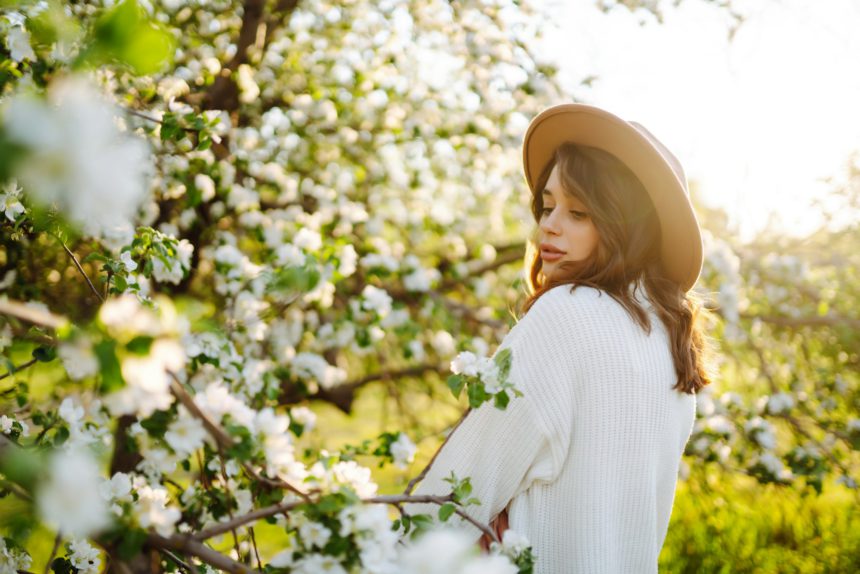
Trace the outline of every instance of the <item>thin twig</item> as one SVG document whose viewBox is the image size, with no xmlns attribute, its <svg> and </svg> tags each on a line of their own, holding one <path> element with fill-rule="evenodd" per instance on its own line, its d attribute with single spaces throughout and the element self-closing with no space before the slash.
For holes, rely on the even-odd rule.
<svg viewBox="0 0 860 574">
<path fill-rule="evenodd" d="M 257 568 L 262 570 L 262 563 L 259 554 L 257 546 L 253 527 L 249 527 L 249 531 L 253 549 L 257 563 Z"/>
<path fill-rule="evenodd" d="M 12 371 L 0 375 L 0 380 L 7 377 L 12 375 L 38 362 L 38 359 L 35 358 L 19 366 L 14 367 Z M 15 390 L 15 388 L 13 387 L 2 392 L 2 394 L 5 394 Z"/>
<path fill-rule="evenodd" d="M 49 574 L 51 565 L 53 561 L 62 539 L 61 533 L 59 531 L 55 538 L 54 542 L 53 547 L 44 568 L 44 574 Z"/>
<path fill-rule="evenodd" d="M 159 551 L 165 554 L 178 565 L 182 568 L 190 573 L 195 573 L 191 566 L 186 563 L 170 550 L 163 548 Z"/>
<path fill-rule="evenodd" d="M 233 498 L 233 496 L 229 487 L 228 479 L 225 466 L 223 449 L 219 447 L 219 458 L 222 477 L 224 481 L 224 488 L 229 500 Z M 238 537 L 235 527 L 231 530 L 237 557 L 241 555 Z M 228 503 L 227 508 L 228 519 L 232 520 L 235 519 Z"/>
<path fill-rule="evenodd" d="M 99 299 L 102 303 L 105 300 L 95 287 L 86 273 L 83 269 L 78 260 L 74 254 L 66 245 L 63 241 L 57 238 L 63 248 L 73 261 L 76 267 L 80 273 L 85 279 L 87 283 L 92 291 Z"/>
<path fill-rule="evenodd" d="M 448 434 L 443 442 L 423 470 L 417 476 L 410 480 L 404 492 L 405 495 L 409 495 L 414 488 L 416 483 L 420 481 L 424 478 L 444 446 L 456 430 L 462 423 L 471 411 L 473 409 L 469 408 L 463 414 Z"/>
</svg>

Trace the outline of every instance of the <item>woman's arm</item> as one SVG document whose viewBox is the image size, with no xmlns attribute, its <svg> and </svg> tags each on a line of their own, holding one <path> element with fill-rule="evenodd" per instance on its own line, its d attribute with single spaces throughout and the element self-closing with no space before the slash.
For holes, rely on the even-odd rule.
<svg viewBox="0 0 860 574">
<path fill-rule="evenodd" d="M 481 505 L 463 508 L 469 515 L 486 525 L 502 511 L 512 499 L 538 480 L 550 482 L 557 476 L 566 455 L 570 439 L 573 382 L 576 375 L 573 347 L 575 331 L 570 310 L 570 292 L 554 289 L 542 296 L 520 322 L 515 333 L 505 339 L 497 352 L 508 346 L 512 352 L 510 379 L 524 395 L 512 398 L 505 410 L 500 410 L 490 401 L 469 412 L 441 449 L 414 494 L 434 494 L 443 496 L 451 492 L 451 484 L 445 481 L 453 471 L 458 479 L 469 477 L 472 488 L 471 497 L 479 498 Z M 409 503 L 403 507 L 408 514 L 429 513 L 437 520 L 439 506 L 431 503 Z M 454 514 L 447 522 L 453 526 L 462 527 L 477 541 L 482 532 Z"/>
</svg>

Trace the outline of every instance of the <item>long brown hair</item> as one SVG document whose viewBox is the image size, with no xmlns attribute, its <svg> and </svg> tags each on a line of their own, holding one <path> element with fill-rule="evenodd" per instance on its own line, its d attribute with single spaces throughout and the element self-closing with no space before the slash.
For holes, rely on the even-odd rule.
<svg viewBox="0 0 860 574">
<path fill-rule="evenodd" d="M 711 382 L 713 350 L 701 323 L 711 317 L 701 298 L 692 291 L 684 293 L 680 286 L 665 275 L 660 257 L 661 234 L 659 222 L 653 203 L 638 178 L 612 154 L 593 147 L 567 143 L 557 149 L 555 155 L 539 176 L 532 195 L 531 208 L 535 221 L 539 222 L 543 207 L 542 194 L 554 165 L 558 164 L 560 179 L 565 192 L 585 204 L 598 232 L 598 242 L 593 252 L 583 261 L 561 263 L 562 277 L 548 278 L 542 272 L 542 260 L 535 246 L 540 232 L 537 226 L 529 240 L 532 254 L 527 281 L 528 296 L 522 306 L 523 315 L 543 293 L 556 286 L 570 284 L 572 293 L 577 286 L 584 285 L 602 290 L 619 302 L 646 333 L 650 333 L 651 325 L 648 314 L 633 297 L 631 286 L 636 290 L 638 282 L 643 284 L 658 316 L 667 329 L 678 379 L 674 389 L 692 395 Z"/>
</svg>

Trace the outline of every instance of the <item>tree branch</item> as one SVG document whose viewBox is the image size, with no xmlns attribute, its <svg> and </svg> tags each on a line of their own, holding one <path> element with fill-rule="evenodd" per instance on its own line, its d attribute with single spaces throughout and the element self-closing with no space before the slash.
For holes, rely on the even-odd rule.
<svg viewBox="0 0 860 574">
<path fill-rule="evenodd" d="M 166 549 L 192 555 L 206 563 L 233 574 L 260 574 L 260 572 L 230 558 L 208 547 L 191 537 L 187 536 L 173 535 L 169 537 L 163 537 L 154 533 L 149 533 L 147 541 L 149 546 L 156 549 Z"/>
<path fill-rule="evenodd" d="M 10 315 L 29 322 L 47 327 L 56 329 L 61 327 L 69 321 L 66 318 L 38 308 L 31 307 L 19 301 L 8 299 L 0 299 L 0 314 Z"/>
<path fill-rule="evenodd" d="M 191 414 L 199 419 L 209 434 L 213 437 L 220 448 L 229 448 L 235 445 L 234 439 L 205 413 L 198 406 L 184 388 L 174 372 L 166 370 L 172 376 L 171 391 L 180 402 Z M 243 462 L 242 466 L 255 480 L 272 487 L 284 488 L 293 492 L 309 501 L 309 494 L 302 491 L 296 487 L 281 479 L 275 480 L 259 475 L 247 462 Z"/>
<path fill-rule="evenodd" d="M 284 513 L 304 503 L 297 501 L 277 504 L 255 510 L 226 522 L 210 527 L 191 536 L 195 540 L 200 541 L 223 534 L 243 525 L 254 522 L 259 519 Z M 452 501 L 452 495 L 441 496 L 433 495 L 385 495 L 361 499 L 362 503 L 389 504 L 399 506 L 404 503 L 433 503 L 441 505 Z M 487 526 L 480 523 L 460 508 L 455 508 L 455 512 L 483 532 L 492 536 L 494 540 L 498 540 L 493 531 Z"/>
<path fill-rule="evenodd" d="M 446 437 L 431 459 L 422 471 L 408 483 L 404 493 L 405 495 L 409 495 L 412 491 L 416 483 L 424 478 L 440 452 L 452 435 L 465 419 L 471 411 L 473 409 L 470 408 L 465 411 L 461 417 L 446 436 Z"/>
<path fill-rule="evenodd" d="M 86 273 L 83 269 L 78 260 L 72 251 L 68 248 L 64 242 L 57 237 L 62 247 L 71 258 L 79 272 L 83 276 L 93 293 L 96 295 L 100 302 L 105 301 L 101 294 L 95 287 Z"/>
</svg>

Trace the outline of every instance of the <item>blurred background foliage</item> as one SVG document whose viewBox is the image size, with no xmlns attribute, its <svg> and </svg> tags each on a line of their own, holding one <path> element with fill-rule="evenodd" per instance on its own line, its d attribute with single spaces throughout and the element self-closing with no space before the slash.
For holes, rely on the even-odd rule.
<svg viewBox="0 0 860 574">
<path fill-rule="evenodd" d="M 44 88 L 63 67 L 92 71 L 126 114 L 128 128 L 151 138 L 155 166 L 151 201 L 140 211 L 141 222 L 195 245 L 189 267 L 178 282 L 145 277 L 153 290 L 170 294 L 199 330 L 225 322 L 235 328 L 227 334 L 250 355 L 275 357 L 284 340 L 258 341 L 231 311 L 242 277 L 228 276 L 214 252 L 232 244 L 253 262 L 276 269 L 283 264 L 267 235 L 273 228 L 289 236 L 304 224 L 316 227 L 323 240 L 303 272 L 280 279 L 286 290 L 314 292 L 297 314 L 276 297 L 262 322 L 299 321 L 305 332 L 291 345 L 312 348 L 350 376 L 346 384 L 326 389 L 288 376 L 280 381 L 282 405 L 308 401 L 318 416 L 318 430 L 299 439 L 301 447 L 337 451 L 388 431 L 406 430 L 420 448 L 414 464 L 404 471 L 363 456 L 384 494 L 399 492 L 424 465 L 465 407 L 443 385 L 451 355 L 460 350 L 491 351 L 512 322 L 512 312 L 523 295 L 521 275 L 531 221 L 519 163 L 519 139 L 529 118 L 547 104 L 578 99 L 555 84 L 556 65 L 533 51 L 543 15 L 532 3 L 454 2 L 311 2 L 293 1 L 125 2 L 54 2 L 27 23 L 36 57 L 16 63 L 6 42 L 0 42 L 0 94 L 8 96 L 25 77 Z M 807 237 L 793 238 L 771 229 L 743 245 L 732 236 L 727 213 L 703 205 L 690 184 L 706 240 L 705 269 L 697 288 L 714 312 L 709 331 L 719 350 L 719 378 L 700 396 L 696 427 L 689 443 L 660 567 L 670 572 L 860 572 L 860 508 L 857 485 L 860 438 L 860 224 L 860 189 L 860 157 L 853 157 L 834 181 L 831 198 L 817 207 L 823 226 Z M 5 223 L 0 258 L 8 297 L 38 301 L 81 322 L 91 318 L 99 303 L 54 237 Z M 385 338 L 375 339 L 379 319 L 357 320 L 349 311 L 367 283 L 384 287 L 411 319 Z M 0 394 L 11 401 L 18 385 L 27 384 L 33 402 L 54 399 L 74 390 L 61 367 L 47 363 L 6 377 Z M 91 278 L 105 275 L 97 261 L 83 259 L 107 245 L 71 232 L 66 238 Z M 19 367 L 30 360 L 39 334 L 19 331 L 3 358 Z M 329 323 L 338 328 L 354 323 L 358 344 L 320 345 L 317 327 Z M 54 534 L 37 526 L 27 544 L 34 557 L 48 555 Z M 2 528 L 16 530 L 16 502 L 10 496 L 2 500 Z M 657 14 L 656 1 L 602 2 Z M 362 261 L 355 273 L 342 272 L 348 245 Z M 81 47 L 68 62 L 60 57 L 72 46 Z M 15 146 L 0 141 L 9 162 Z M 5 2 L 4 10 L 29 4 Z"/>
</svg>

